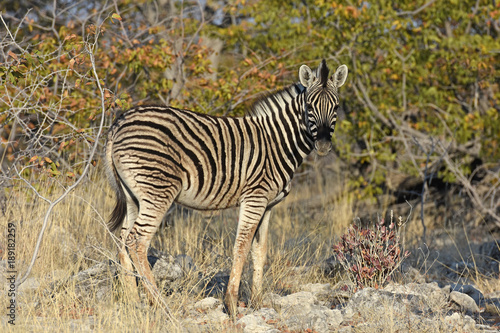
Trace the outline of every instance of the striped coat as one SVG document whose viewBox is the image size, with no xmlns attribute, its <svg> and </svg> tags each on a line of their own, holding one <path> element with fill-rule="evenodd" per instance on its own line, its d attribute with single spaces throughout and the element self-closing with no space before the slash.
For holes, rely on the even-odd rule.
<svg viewBox="0 0 500 333">
<path fill-rule="evenodd" d="M 164 106 L 140 106 L 129 110 L 120 116 L 110 128 L 106 145 L 107 175 L 117 194 L 117 201 L 109 226 L 112 231 L 119 229 L 122 242 L 119 251 L 120 262 L 126 271 L 133 272 L 133 262 L 138 273 L 144 277 L 151 302 L 159 296 L 146 256 L 150 242 L 165 214 L 174 201 L 187 207 L 204 210 L 212 210 L 240 206 L 239 221 L 234 250 L 233 266 L 226 296 L 227 309 L 234 315 L 242 269 L 251 245 L 254 263 L 253 295 L 260 294 L 266 250 L 268 222 L 271 208 L 288 194 L 293 174 L 308 154 L 315 149 L 321 156 L 329 152 L 336 119 L 336 110 L 339 104 L 337 90 L 345 81 L 348 69 L 344 64 L 331 76 L 324 60 L 315 73 L 304 65 L 299 70 L 300 82 L 261 98 L 254 106 L 250 115 L 243 117 L 216 117 Z M 135 282 L 133 276 L 125 275 L 126 284 L 132 289 Z"/>
</svg>

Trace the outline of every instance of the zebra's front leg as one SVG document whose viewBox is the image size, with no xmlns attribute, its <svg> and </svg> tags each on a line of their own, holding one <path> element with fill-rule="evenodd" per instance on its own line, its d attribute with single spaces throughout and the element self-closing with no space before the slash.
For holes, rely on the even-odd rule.
<svg viewBox="0 0 500 333">
<path fill-rule="evenodd" d="M 271 214 L 271 210 L 269 209 L 265 211 L 265 212 L 259 225 L 252 242 L 252 252 L 253 268 L 252 291 L 252 299 L 254 302 L 261 297 L 262 290 L 262 286 L 264 267 L 267 257 L 267 249 L 268 229 L 269 219 Z"/>
<path fill-rule="evenodd" d="M 267 200 L 252 198 L 244 201 L 240 204 L 239 219 L 233 253 L 233 263 L 225 298 L 225 303 L 230 315 L 234 318 L 237 313 L 237 306 L 238 294 L 242 271 L 247 257 L 251 247 L 251 244 L 258 226 L 266 209 L 267 204 Z"/>
</svg>

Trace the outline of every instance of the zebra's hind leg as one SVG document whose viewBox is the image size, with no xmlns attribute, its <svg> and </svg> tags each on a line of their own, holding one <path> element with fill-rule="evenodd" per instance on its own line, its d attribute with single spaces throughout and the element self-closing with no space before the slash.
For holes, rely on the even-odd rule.
<svg viewBox="0 0 500 333">
<path fill-rule="evenodd" d="M 266 209 L 267 201 L 265 198 L 249 198 L 240 203 L 239 220 L 233 253 L 233 263 L 225 297 L 225 304 L 230 314 L 234 319 L 237 313 L 237 306 L 238 294 L 242 271 L 247 257 L 251 247 L 251 244 L 260 221 Z"/>
<path fill-rule="evenodd" d="M 132 242 L 129 246 L 129 252 L 134 263 L 137 271 L 145 288 L 150 305 L 161 305 L 160 294 L 147 258 L 147 252 L 152 239 L 162 221 L 163 217 L 165 213 L 173 202 L 174 195 L 168 200 L 156 198 L 153 204 L 150 200 L 142 200 L 140 203 L 139 213 L 131 232 L 133 236 Z"/>
<path fill-rule="evenodd" d="M 120 231 L 119 258 L 122 270 L 122 274 L 120 275 L 125 292 L 132 298 L 132 301 L 138 302 L 139 300 L 135 276 L 132 262 L 126 248 L 133 243 L 133 236 L 130 232 L 138 216 L 138 208 L 133 200 L 127 195 L 127 215 Z"/>
<path fill-rule="evenodd" d="M 253 268 L 252 291 L 252 301 L 255 302 L 260 299 L 262 292 L 262 286 L 264 267 L 267 257 L 267 251 L 268 229 L 269 219 L 271 214 L 271 210 L 269 209 L 265 211 L 265 212 L 259 225 L 252 242 L 252 252 Z"/>
</svg>

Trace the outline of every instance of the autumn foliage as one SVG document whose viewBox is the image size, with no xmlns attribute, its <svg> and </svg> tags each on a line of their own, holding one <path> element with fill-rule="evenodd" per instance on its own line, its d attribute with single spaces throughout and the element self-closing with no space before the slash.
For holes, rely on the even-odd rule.
<svg viewBox="0 0 500 333">
<path fill-rule="evenodd" d="M 315 66 L 324 57 L 332 68 L 344 63 L 350 68 L 346 87 L 341 93 L 342 109 L 334 138 L 335 154 L 345 167 L 350 186 L 358 199 L 376 197 L 382 193 L 397 192 L 402 179 L 416 178 L 425 183 L 438 177 L 443 183 L 459 185 L 467 193 L 482 216 L 500 226 L 499 200 L 500 122 L 499 54 L 500 4 L 495 2 L 459 1 L 444 2 L 434 1 L 266 1 L 201 2 L 140 0 L 93 1 L 21 2 L 8 0 L 2 4 L 0 75 L 1 164 L 6 178 L 2 180 L 9 187 L 15 177 L 60 177 L 60 181 L 71 182 L 80 175 L 90 147 L 96 140 L 102 146 L 102 138 L 96 138 L 96 128 L 103 114 L 108 127 L 119 111 L 136 104 L 159 103 L 216 115 L 241 116 L 259 94 L 295 82 L 300 64 Z M 96 72 L 103 90 L 102 97 L 92 70 L 89 53 L 94 55 Z M 100 97 L 105 99 L 103 112 Z"/>
</svg>

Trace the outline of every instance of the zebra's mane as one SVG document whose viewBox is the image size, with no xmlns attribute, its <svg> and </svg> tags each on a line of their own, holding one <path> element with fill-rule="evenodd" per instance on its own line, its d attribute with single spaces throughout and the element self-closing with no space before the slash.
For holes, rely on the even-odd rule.
<svg viewBox="0 0 500 333">
<path fill-rule="evenodd" d="M 257 99 L 254 103 L 249 109 L 246 114 L 248 116 L 254 116 L 254 117 L 271 115 L 275 110 L 274 106 L 276 106 L 275 101 L 283 105 L 288 102 L 295 97 L 305 91 L 305 87 L 299 83 L 295 83 L 287 87 L 277 90 L 264 93 L 260 96 Z"/>
</svg>

